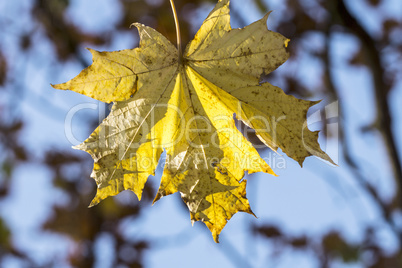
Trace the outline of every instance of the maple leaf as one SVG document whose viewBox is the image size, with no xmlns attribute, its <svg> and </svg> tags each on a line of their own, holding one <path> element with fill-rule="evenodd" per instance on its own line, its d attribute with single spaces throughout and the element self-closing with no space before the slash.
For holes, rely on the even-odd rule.
<svg viewBox="0 0 402 268">
<path fill-rule="evenodd" d="M 235 126 L 233 115 L 254 130 L 263 143 L 275 151 L 279 148 L 290 157 L 302 164 L 305 158 L 313 154 L 331 162 L 330 158 L 321 150 L 317 141 L 318 133 L 309 131 L 305 125 L 307 110 L 317 102 L 301 100 L 287 95 L 280 89 L 268 83 L 260 83 L 260 76 L 274 70 L 288 59 L 286 48 L 288 39 L 277 33 L 268 30 L 266 25 L 268 14 L 258 21 L 242 29 L 230 29 L 229 0 L 221 0 L 210 13 L 193 39 L 182 54 L 163 36 L 152 28 L 136 23 L 140 37 L 140 44 L 138 48 L 112 52 L 101 52 L 90 50 L 93 56 L 93 64 L 67 83 L 54 85 L 56 89 L 72 90 L 104 102 L 114 102 L 111 112 L 87 140 L 74 148 L 88 152 L 94 160 L 93 176 L 98 186 L 97 194 L 90 205 L 94 205 L 109 196 L 113 196 L 124 190 L 132 190 L 140 200 L 143 189 L 149 176 L 154 174 L 163 150 L 166 151 L 165 165 L 159 189 L 154 201 L 178 191 L 189 209 L 192 222 L 203 221 L 210 230 L 216 243 L 221 231 L 231 217 L 240 210 L 254 215 L 246 198 L 246 181 L 243 177 L 245 173 L 263 172 L 276 175 L 252 145 Z"/>
</svg>

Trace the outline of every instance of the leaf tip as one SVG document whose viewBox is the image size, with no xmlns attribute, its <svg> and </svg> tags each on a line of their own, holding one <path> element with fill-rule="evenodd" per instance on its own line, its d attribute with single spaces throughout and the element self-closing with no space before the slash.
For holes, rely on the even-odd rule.
<svg viewBox="0 0 402 268">
<path fill-rule="evenodd" d="M 288 46 L 289 41 L 290 43 L 290 39 L 286 39 L 284 42 L 285 48 L 289 47 Z"/>
<path fill-rule="evenodd" d="M 224 5 L 226 5 L 230 3 L 230 0 L 219 0 L 219 2 L 220 2 Z"/>
<path fill-rule="evenodd" d="M 133 26 L 138 28 L 139 24 L 140 23 L 137 22 L 130 24 L 129 28 L 132 28 Z"/>
<path fill-rule="evenodd" d="M 152 203 L 152 206 L 160 199 L 163 197 L 161 193 L 159 192 L 158 192 L 155 197 Z"/>
<path fill-rule="evenodd" d="M 219 243 L 219 235 L 217 234 L 213 234 L 213 238 L 215 243 Z"/>
<path fill-rule="evenodd" d="M 258 218 L 255 213 L 250 209 L 252 208 L 249 208 L 248 211 L 245 211 L 255 217 L 257 220 Z"/>
<path fill-rule="evenodd" d="M 91 202 L 88 207 L 89 208 L 96 206 L 98 204 L 99 204 L 100 201 L 96 199 L 96 196 Z"/>
<path fill-rule="evenodd" d="M 77 145 L 71 146 L 72 149 L 79 150 L 85 150 L 83 148 L 83 144 L 79 144 Z"/>
<path fill-rule="evenodd" d="M 322 159 L 323 159 L 331 164 L 336 167 L 340 166 L 334 162 L 331 158 L 332 157 L 328 156 L 325 152 L 325 156 L 322 157 Z"/>
<path fill-rule="evenodd" d="M 94 57 L 96 53 L 100 53 L 98 51 L 91 48 L 86 48 Z"/>
<path fill-rule="evenodd" d="M 268 168 L 264 169 L 263 172 L 274 176 L 277 177 L 279 176 L 273 171 L 271 167 L 268 166 Z"/>
<path fill-rule="evenodd" d="M 66 83 L 63 83 L 59 84 L 49 84 L 55 89 L 62 90 L 66 90 L 68 89 L 66 85 Z"/>
<path fill-rule="evenodd" d="M 130 28 L 134 27 L 133 26 L 137 28 L 139 32 L 141 28 L 144 27 L 145 27 L 145 25 L 137 22 L 134 23 L 133 23 L 128 27 Z"/>
<path fill-rule="evenodd" d="M 270 10 L 272 11 L 267 12 L 262 19 L 263 21 L 267 22 L 269 15 L 274 11 Z"/>
</svg>

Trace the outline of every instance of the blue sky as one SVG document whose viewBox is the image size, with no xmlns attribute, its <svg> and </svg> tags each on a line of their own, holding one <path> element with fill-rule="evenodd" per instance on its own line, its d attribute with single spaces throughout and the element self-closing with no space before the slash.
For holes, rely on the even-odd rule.
<svg viewBox="0 0 402 268">
<path fill-rule="evenodd" d="M 303 168 L 284 155 L 274 155 L 268 151 L 261 152 L 262 156 L 283 164 L 287 167 L 273 169 L 281 176 L 275 177 L 264 174 L 255 174 L 248 176 L 248 199 L 258 219 L 244 213 L 236 214 L 222 232 L 219 245 L 214 243 L 210 234 L 201 223 L 196 223 L 192 228 L 188 213 L 181 208 L 179 195 L 164 197 L 153 206 L 149 206 L 141 219 L 130 219 L 121 226 L 127 236 L 154 238 L 158 243 L 156 248 L 150 250 L 146 256 L 146 267 L 179 267 L 190 265 L 194 267 L 233 267 L 238 260 L 230 261 L 227 256 L 234 252 L 243 256 L 252 267 L 266 267 L 267 262 L 279 267 L 315 267 L 312 256 L 290 251 L 278 260 L 269 257 L 268 249 L 274 249 L 274 245 L 262 240 L 250 241 L 247 225 L 275 222 L 284 230 L 296 235 L 306 233 L 312 236 L 324 233 L 331 229 L 340 230 L 349 241 L 360 241 L 362 234 L 362 225 L 375 222 L 380 226 L 378 234 L 385 249 L 392 251 L 396 248 L 397 243 L 384 223 L 378 221 L 379 213 L 356 182 L 341 157 L 341 150 L 336 142 L 321 140 L 322 144 L 328 143 L 330 156 L 338 158 L 338 167 L 334 167 L 313 157 L 307 159 Z M 29 148 L 40 156 L 44 148 L 68 148 L 72 146 L 65 133 L 71 130 L 77 140 L 84 140 L 92 131 L 87 124 L 90 118 L 98 118 L 99 110 L 87 109 L 80 112 L 73 119 L 71 129 L 66 129 L 64 120 L 70 109 L 80 104 L 99 105 L 96 101 L 72 92 L 56 91 L 48 84 L 68 81 L 81 70 L 72 61 L 62 66 L 54 66 L 54 52 L 49 45 L 42 41 L 40 33 L 34 38 L 39 41 L 34 47 L 36 53 L 49 55 L 49 62 L 36 63 L 34 59 L 20 57 L 13 48 L 16 39 L 6 33 L 8 39 L 2 44 L 16 60 L 12 64 L 14 69 L 25 68 L 25 79 L 31 79 L 19 106 L 27 125 L 22 138 Z M 350 144 L 353 154 L 358 155 L 359 163 L 367 167 L 364 175 L 378 187 L 383 197 L 389 196 L 394 187 L 383 146 L 377 134 L 362 134 L 359 128 L 371 123 L 374 118 L 374 98 L 371 87 L 370 74 L 363 68 L 351 68 L 346 64 L 349 58 L 358 47 L 356 41 L 345 34 L 337 34 L 334 38 L 332 56 L 336 82 L 340 97 L 339 105 L 345 109 L 345 130 L 350 138 Z M 31 253 L 35 259 L 44 260 L 52 256 L 64 255 L 71 251 L 71 243 L 58 235 L 38 232 L 39 225 L 50 215 L 50 204 L 68 201 L 62 193 L 53 187 L 49 171 L 36 165 L 24 165 L 17 170 L 13 176 L 12 192 L 8 200 L 0 204 L 1 211 L 15 234 L 15 242 Z M 70 20 L 93 32 L 104 27 L 113 29 L 120 12 L 115 0 L 72 0 L 69 12 Z M 276 71 L 285 73 L 291 70 L 296 76 L 305 77 L 306 86 L 315 84 L 321 68 L 309 55 L 304 55 L 298 63 L 285 63 Z M 373 33 L 380 31 L 377 24 L 379 13 L 358 1 L 349 1 L 352 9 Z M 94 48 L 112 50 L 131 48 L 137 37 L 136 29 L 128 33 L 114 35 L 112 44 L 106 48 Z M 401 115 L 402 85 L 398 84 L 392 94 L 392 109 L 396 117 L 394 129 L 398 135 L 402 134 Z M 0 11 L 2 19 L 12 20 L 5 11 L 15 10 L 22 13 L 32 1 L 27 0 L 17 2 L 11 1 L 0 3 Z M 107 261 L 112 251 L 108 236 L 103 236 L 98 242 L 98 255 L 106 261 L 100 262 L 97 267 L 110 267 Z M 232 8 L 245 13 L 249 24 L 261 17 L 256 8 L 250 7 L 244 8 L 239 0 L 232 0 Z M 381 9 L 396 16 L 402 14 L 402 1 L 384 0 Z M 287 13 L 282 1 L 269 1 L 274 11 L 267 25 L 275 26 L 275 19 Z M 209 11 L 210 6 L 206 6 L 194 20 L 198 27 Z M 30 27 L 28 17 L 12 23 L 12 28 Z M 138 202 L 132 193 L 124 193 L 117 197 L 127 202 Z M 51 116 L 40 105 L 47 102 L 56 108 Z M 303 45 L 314 47 L 321 41 L 312 35 L 312 42 Z M 82 55 L 90 62 L 91 55 L 82 47 Z M 14 260 L 9 259 L 6 267 L 18 267 Z M 160 170 L 153 180 L 156 186 L 160 179 Z M 357 265 L 346 266 L 340 264 L 335 267 L 361 267 Z M 401 139 L 398 146 L 402 150 Z"/>
</svg>

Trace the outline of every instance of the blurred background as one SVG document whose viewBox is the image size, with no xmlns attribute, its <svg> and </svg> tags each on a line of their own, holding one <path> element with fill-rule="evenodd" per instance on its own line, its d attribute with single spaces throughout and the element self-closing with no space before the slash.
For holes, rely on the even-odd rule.
<svg viewBox="0 0 402 268">
<path fill-rule="evenodd" d="M 261 18 L 267 12 L 272 10 L 267 27 L 290 38 L 290 60 L 263 79 L 300 98 L 323 101 L 310 110 L 309 129 L 321 130 L 320 143 L 339 166 L 334 167 L 313 157 L 307 158 L 303 168 L 283 154 L 260 149 L 260 153 L 279 175 L 255 174 L 248 176 L 247 196 L 258 219 L 244 213 L 236 214 L 221 233 L 220 244 L 215 244 L 207 228 L 198 221 L 192 228 L 187 208 L 176 193 L 150 206 L 160 181 L 161 169 L 148 181 L 141 203 L 132 192 L 124 192 L 90 209 L 86 208 L 95 194 L 96 186 L 90 175 L 93 163 L 90 155 L 70 148 L 86 139 L 108 112 L 110 106 L 72 92 L 59 91 L 51 88 L 50 83 L 61 83 L 70 79 L 91 63 L 91 56 L 86 47 L 109 51 L 136 47 L 139 40 L 137 30 L 128 28 L 132 22 L 140 22 L 158 30 L 175 44 L 175 28 L 169 0 L 19 0 L 21 1 L 0 1 L 0 267 L 285 267 L 374 267 L 395 268 L 402 267 L 402 162 L 402 1 L 395 0 L 231 0 L 232 27 L 243 27 Z M 212 0 L 176 1 L 184 44 L 190 40 L 216 2 Z"/>
</svg>

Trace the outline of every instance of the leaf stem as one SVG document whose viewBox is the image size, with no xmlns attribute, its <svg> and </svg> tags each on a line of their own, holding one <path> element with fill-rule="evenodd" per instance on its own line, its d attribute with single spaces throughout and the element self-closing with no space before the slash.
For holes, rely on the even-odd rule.
<svg viewBox="0 0 402 268">
<path fill-rule="evenodd" d="M 181 62 L 182 55 L 181 40 L 180 30 L 178 18 L 175 6 L 173 0 L 170 0 L 171 7 L 172 9 L 175 22 L 176 32 L 177 42 L 177 46 L 179 57 L 179 62 Z"/>
</svg>

